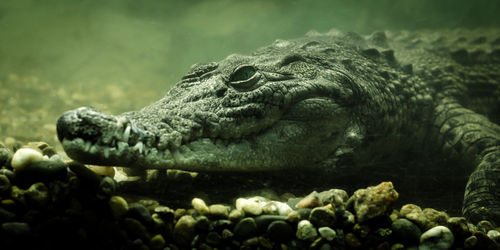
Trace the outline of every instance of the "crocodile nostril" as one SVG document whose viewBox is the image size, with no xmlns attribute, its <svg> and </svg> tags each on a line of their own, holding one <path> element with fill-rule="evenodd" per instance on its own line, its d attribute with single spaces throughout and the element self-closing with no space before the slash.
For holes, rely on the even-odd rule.
<svg viewBox="0 0 500 250">
<path fill-rule="evenodd" d="M 69 130 L 69 128 L 73 125 L 70 125 L 76 122 L 77 116 L 76 111 L 69 111 L 65 113 L 57 120 L 56 130 L 57 128 L 57 134 L 59 141 L 61 141 L 65 138 L 70 138 L 71 140 L 71 134 Z"/>
<path fill-rule="evenodd" d="M 221 88 L 216 91 L 216 96 L 219 98 L 223 97 L 227 91 L 227 88 Z"/>
</svg>

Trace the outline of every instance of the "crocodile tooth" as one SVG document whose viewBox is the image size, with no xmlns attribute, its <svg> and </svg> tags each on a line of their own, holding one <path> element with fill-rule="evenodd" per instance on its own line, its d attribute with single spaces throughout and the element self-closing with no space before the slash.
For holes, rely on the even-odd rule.
<svg viewBox="0 0 500 250">
<path fill-rule="evenodd" d="M 85 144 L 85 148 L 84 149 L 87 153 L 90 149 L 91 145 L 92 145 L 90 141 L 86 141 Z"/>
<path fill-rule="evenodd" d="M 142 142 L 140 141 L 136 143 L 136 144 L 132 149 L 136 151 L 140 151 L 139 152 L 141 155 L 144 147 L 144 146 Z"/>
<path fill-rule="evenodd" d="M 123 140 L 124 142 L 128 142 L 130 134 L 131 129 L 130 125 L 128 125 L 125 130 L 123 134 Z"/>
<path fill-rule="evenodd" d="M 96 154 L 98 151 L 98 147 L 96 145 L 92 145 L 89 151 L 90 154 Z"/>
<path fill-rule="evenodd" d="M 120 141 L 117 143 L 118 150 L 121 151 L 125 150 L 128 145 L 127 143 Z"/>
</svg>

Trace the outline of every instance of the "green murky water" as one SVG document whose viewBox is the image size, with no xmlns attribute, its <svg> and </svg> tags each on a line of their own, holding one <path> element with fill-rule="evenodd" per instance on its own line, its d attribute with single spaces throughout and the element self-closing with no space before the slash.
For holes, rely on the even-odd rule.
<svg viewBox="0 0 500 250">
<path fill-rule="evenodd" d="M 141 1 L 131 0 L 113 1 L 1 0 L 0 8 L 0 141 L 8 136 L 21 140 L 44 140 L 55 143 L 55 120 L 63 111 L 84 105 L 92 105 L 105 112 L 117 113 L 142 107 L 160 98 L 194 63 L 219 60 L 232 53 L 248 53 L 279 38 L 284 39 L 301 36 L 310 30 L 325 32 L 332 28 L 363 33 L 370 33 L 376 30 L 385 30 L 499 26 L 500 22 L 498 15 L 500 1 L 484 1 L 391 1 L 233 1 L 229 0 L 195 1 L 170 0 L 166 1 Z"/>
</svg>

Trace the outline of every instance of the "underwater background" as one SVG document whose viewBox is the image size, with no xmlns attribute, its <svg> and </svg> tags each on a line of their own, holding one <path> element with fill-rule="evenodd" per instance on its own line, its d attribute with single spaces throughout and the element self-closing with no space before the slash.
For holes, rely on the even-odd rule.
<svg viewBox="0 0 500 250">
<path fill-rule="evenodd" d="M 224 0 L 202 1 L 191 0 L 145 1 L 125 0 L 119 1 L 43 0 L 1 0 L 0 5 L 0 142 L 9 136 L 21 141 L 34 140 L 43 140 L 56 145 L 55 121 L 62 112 L 81 106 L 92 106 L 104 112 L 116 114 L 126 111 L 139 109 L 163 96 L 188 70 L 193 63 L 221 60 L 231 53 L 249 54 L 257 48 L 269 44 L 275 40 L 299 37 L 311 30 L 326 32 L 332 28 L 368 34 L 378 30 L 496 27 L 500 26 L 500 1 L 433 1 L 429 0 L 379 1 L 240 1 Z"/>
</svg>

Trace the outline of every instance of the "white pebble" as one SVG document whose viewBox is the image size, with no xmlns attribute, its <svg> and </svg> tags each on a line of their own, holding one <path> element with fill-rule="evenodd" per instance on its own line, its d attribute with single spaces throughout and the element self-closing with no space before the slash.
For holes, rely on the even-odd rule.
<svg viewBox="0 0 500 250">
<path fill-rule="evenodd" d="M 251 199 L 253 198 L 248 199 L 242 198 L 238 198 L 236 201 L 236 208 L 243 211 L 246 214 L 254 216 L 258 216 L 258 215 L 262 214 L 262 207 L 261 202 L 257 199 Z"/>
<path fill-rule="evenodd" d="M 34 161 L 39 161 L 44 159 L 42 153 L 36 150 L 29 148 L 21 148 L 15 152 L 12 158 L 11 165 L 16 171 L 21 170 L 27 166 L 30 163 Z"/>
<path fill-rule="evenodd" d="M 454 242 L 454 237 L 452 232 L 447 227 L 443 226 L 437 226 L 428 230 L 421 235 L 420 240 L 419 250 L 443 250 L 450 249 Z"/>
<path fill-rule="evenodd" d="M 198 198 L 193 198 L 192 202 L 191 202 L 193 207 L 199 214 L 204 215 L 209 213 L 209 209 L 205 202 L 202 199 Z"/>
</svg>

